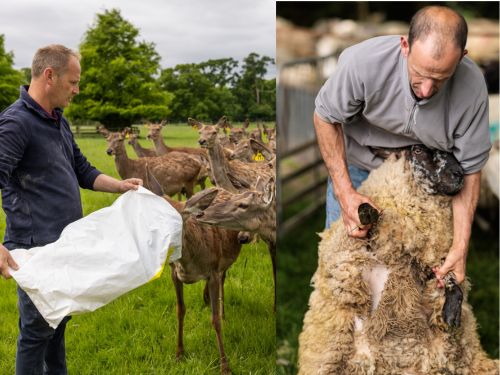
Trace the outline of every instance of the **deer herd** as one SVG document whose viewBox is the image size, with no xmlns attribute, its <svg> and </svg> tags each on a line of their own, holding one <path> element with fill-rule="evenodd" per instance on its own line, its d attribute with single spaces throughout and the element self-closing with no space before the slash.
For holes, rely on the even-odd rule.
<svg viewBox="0 0 500 375">
<path fill-rule="evenodd" d="M 100 126 L 100 132 L 108 141 L 107 154 L 113 156 L 117 171 L 122 179 L 139 178 L 143 180 L 144 187 L 168 201 L 181 215 L 183 222 L 182 257 L 171 264 L 171 277 L 175 288 L 177 301 L 178 335 L 176 358 L 180 361 L 184 355 L 183 334 L 183 323 L 186 310 L 183 295 L 183 284 L 192 284 L 202 280 L 207 281 L 202 298 L 211 305 L 211 322 L 216 334 L 221 360 L 221 374 L 229 374 L 230 370 L 222 342 L 221 323 L 224 317 L 224 284 L 226 272 L 239 256 L 242 245 L 257 235 L 266 243 L 272 260 L 274 287 L 274 312 L 276 307 L 276 128 L 263 125 L 264 136 L 268 137 L 268 142 L 263 142 L 260 123 L 256 129 L 248 132 L 249 119 L 240 128 L 229 124 L 225 116 L 215 125 L 205 125 L 192 118 L 187 119 L 191 127 L 199 132 L 198 148 L 186 147 L 169 147 L 165 142 L 161 132 L 166 123 L 166 118 L 159 124 L 153 124 L 145 119 L 141 120 L 149 130 L 146 139 L 153 142 L 154 148 L 145 148 L 138 143 L 137 134 L 132 133 L 130 128 L 114 133 Z M 131 160 L 126 153 L 125 140 L 132 146 L 138 157 Z M 207 176 L 215 187 L 204 189 Z M 194 195 L 194 186 L 199 184 L 201 191 Z M 186 197 L 187 201 L 181 201 L 182 194 Z M 177 200 L 172 199 L 177 194 Z"/>
</svg>

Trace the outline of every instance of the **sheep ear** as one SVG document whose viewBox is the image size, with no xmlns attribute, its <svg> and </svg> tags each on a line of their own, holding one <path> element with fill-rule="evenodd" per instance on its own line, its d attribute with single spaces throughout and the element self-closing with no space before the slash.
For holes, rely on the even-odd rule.
<svg viewBox="0 0 500 375">
<path fill-rule="evenodd" d="M 387 159 L 390 155 L 395 154 L 397 159 L 401 158 L 405 153 L 409 151 L 409 147 L 399 148 L 388 148 L 370 147 L 370 150 L 373 154 L 383 158 L 383 159 Z"/>
</svg>

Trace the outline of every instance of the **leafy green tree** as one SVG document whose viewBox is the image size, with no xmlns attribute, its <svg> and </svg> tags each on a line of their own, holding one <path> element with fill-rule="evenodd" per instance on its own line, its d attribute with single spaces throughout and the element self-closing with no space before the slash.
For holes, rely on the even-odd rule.
<svg viewBox="0 0 500 375">
<path fill-rule="evenodd" d="M 26 68 L 21 68 L 21 71 L 24 76 L 24 83 L 29 85 L 31 82 L 32 75 L 30 67 L 24 67 Z"/>
<path fill-rule="evenodd" d="M 0 33 L 0 113 L 19 98 L 19 89 L 24 79 L 23 74 L 12 67 L 13 63 L 14 55 L 12 51 L 8 52 L 5 51 L 4 42 L 4 35 Z"/>
<path fill-rule="evenodd" d="M 231 119 L 237 108 L 234 102 L 234 98 L 229 88 L 224 85 L 229 81 L 221 75 L 217 79 L 216 74 L 211 75 L 201 72 L 208 67 L 203 63 L 198 65 L 194 64 L 187 64 L 177 65 L 176 67 L 163 70 L 159 80 L 159 85 L 166 91 L 175 94 L 175 99 L 172 104 L 172 113 L 170 117 L 173 121 L 186 121 L 189 116 L 204 121 L 214 121 L 220 119 L 221 116 L 226 115 Z"/>
<path fill-rule="evenodd" d="M 275 60 L 266 56 L 261 57 L 255 53 L 251 53 L 248 57 L 244 59 L 244 63 L 234 90 L 234 94 L 242 108 L 245 117 L 267 120 L 274 120 L 276 107 L 275 101 L 276 95 L 275 80 L 267 81 L 264 78 L 269 64 L 275 65 Z"/>
<path fill-rule="evenodd" d="M 79 48 L 82 58 L 80 63 L 82 69 L 80 87 L 80 94 L 74 97 L 65 115 L 72 119 L 79 119 L 96 120 L 107 127 L 113 129 L 122 128 L 142 118 L 161 118 L 167 116 L 171 113 L 170 104 L 173 98 L 172 94 L 161 89 L 154 76 L 158 74 L 160 57 L 155 50 L 155 43 L 138 42 L 139 30 L 122 17 L 118 9 L 104 10 L 104 14 L 97 14 L 95 22 L 85 33 Z"/>
<path fill-rule="evenodd" d="M 211 81 L 214 86 L 216 86 L 221 90 L 228 85 L 232 86 L 236 83 L 239 78 L 238 73 L 232 71 L 238 66 L 238 61 L 236 61 L 232 58 L 224 58 L 226 59 L 210 60 L 198 64 L 198 67 L 203 74 Z"/>
</svg>

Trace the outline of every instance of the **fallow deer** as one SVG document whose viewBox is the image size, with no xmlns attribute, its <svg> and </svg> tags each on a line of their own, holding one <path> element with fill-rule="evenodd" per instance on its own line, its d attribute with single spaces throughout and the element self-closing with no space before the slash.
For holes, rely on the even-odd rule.
<svg viewBox="0 0 500 375">
<path fill-rule="evenodd" d="M 224 286 L 225 272 L 237 259 L 241 250 L 241 245 L 237 240 L 238 232 L 215 227 L 206 227 L 199 224 L 192 213 L 205 209 L 213 200 L 215 204 L 226 202 L 232 195 L 220 189 L 212 188 L 199 192 L 186 202 L 177 202 L 164 195 L 162 189 L 150 171 L 147 180 L 151 191 L 167 200 L 180 214 L 183 220 L 182 257 L 171 264 L 171 276 L 176 292 L 177 301 L 178 335 L 176 358 L 180 361 L 184 355 L 183 334 L 183 324 L 186 311 L 183 295 L 183 284 L 192 284 L 202 280 L 206 280 L 209 291 L 211 307 L 211 322 L 216 334 L 221 360 L 221 374 L 230 374 L 230 367 L 227 361 L 222 340 L 221 319 L 224 315 Z M 221 314 L 219 316 L 219 300 Z"/>
<path fill-rule="evenodd" d="M 247 134 L 246 130 L 248 127 L 250 122 L 247 118 L 241 128 L 237 127 L 234 126 L 228 123 L 226 123 L 226 127 L 230 129 L 230 133 L 229 138 L 230 142 L 236 145 L 245 138 Z"/>
<path fill-rule="evenodd" d="M 107 138 L 108 146 L 106 153 L 113 156 L 118 173 L 122 179 L 135 178 L 143 179 L 145 188 L 149 188 L 146 182 L 146 163 L 152 171 L 158 175 L 161 186 L 165 189 L 165 193 L 172 196 L 183 191 L 187 198 L 192 197 L 195 184 L 201 168 L 200 162 L 195 159 L 178 152 L 172 153 L 164 157 L 146 157 L 135 159 L 129 159 L 126 150 L 124 142 L 126 135 L 126 129 L 122 132 L 113 133 L 101 126 L 99 130 L 102 135 Z"/>
<path fill-rule="evenodd" d="M 156 157 L 158 156 L 154 148 L 145 148 L 141 146 L 137 139 L 137 133 L 132 133 L 128 132 L 127 134 L 128 140 L 128 144 L 131 145 L 139 158 L 144 157 Z"/>
<path fill-rule="evenodd" d="M 276 305 L 276 211 L 275 184 L 272 176 L 264 187 L 259 181 L 254 188 L 244 181 L 234 178 L 230 178 L 236 189 L 246 191 L 239 194 L 232 194 L 230 199 L 220 203 L 215 202 L 201 212 L 196 214 L 196 218 L 200 224 L 208 226 L 215 226 L 226 229 L 257 233 L 266 243 L 272 260 L 275 298 L 273 310 L 275 311 Z"/>
<path fill-rule="evenodd" d="M 195 119 L 189 118 L 188 120 L 191 125 L 196 125 L 199 130 L 200 137 L 198 141 L 200 146 L 207 149 L 211 167 L 217 186 L 223 188 L 232 193 L 236 193 L 237 191 L 230 182 L 226 174 L 227 173 L 244 180 L 251 184 L 255 184 L 259 176 L 264 179 L 271 177 L 271 172 L 267 166 L 258 163 L 254 164 L 247 163 L 236 160 L 229 161 L 225 158 L 218 140 L 217 135 L 221 129 L 225 127 L 226 123 L 226 116 L 223 116 L 215 126 L 209 125 L 204 125 Z"/>
</svg>

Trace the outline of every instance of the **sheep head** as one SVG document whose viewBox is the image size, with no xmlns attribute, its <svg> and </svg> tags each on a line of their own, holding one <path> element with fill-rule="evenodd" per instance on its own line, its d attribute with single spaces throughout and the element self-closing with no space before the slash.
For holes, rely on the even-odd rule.
<svg viewBox="0 0 500 375">
<path fill-rule="evenodd" d="M 449 153 L 435 149 L 433 150 L 423 145 L 413 145 L 408 147 L 395 149 L 383 148 L 372 148 L 371 151 L 376 155 L 380 156 L 385 159 L 392 154 L 395 154 L 397 158 L 404 156 L 408 163 L 416 180 L 425 191 L 430 194 L 442 193 L 451 196 L 458 194 L 465 182 L 463 170 L 459 163 L 452 153 Z"/>
</svg>

